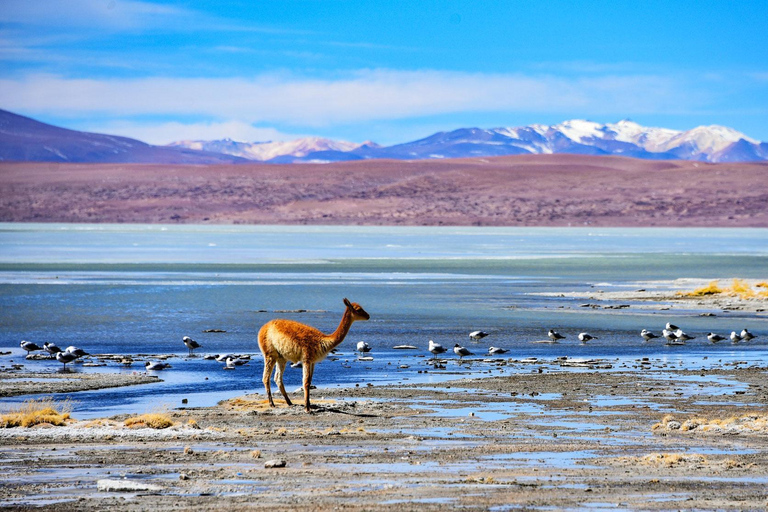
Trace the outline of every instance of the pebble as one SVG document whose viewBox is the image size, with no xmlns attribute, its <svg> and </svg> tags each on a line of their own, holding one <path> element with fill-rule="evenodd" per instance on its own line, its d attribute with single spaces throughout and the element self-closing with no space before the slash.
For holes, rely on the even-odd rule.
<svg viewBox="0 0 768 512">
<path fill-rule="evenodd" d="M 279 459 L 273 459 L 265 462 L 264 467 L 267 468 L 281 468 L 286 467 L 287 463 L 285 460 Z"/>
</svg>

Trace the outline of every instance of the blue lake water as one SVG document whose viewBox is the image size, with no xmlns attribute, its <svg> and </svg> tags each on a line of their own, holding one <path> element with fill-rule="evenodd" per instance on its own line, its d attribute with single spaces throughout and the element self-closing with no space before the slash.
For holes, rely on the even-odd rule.
<svg viewBox="0 0 768 512">
<path fill-rule="evenodd" d="M 538 294 L 595 290 L 631 290 L 682 277 L 768 279 L 768 229 L 673 229 L 352 227 L 26 224 L 0 224 L 0 351 L 13 350 L 12 356 L 0 356 L 0 367 L 22 362 L 27 370 L 61 371 L 57 361 L 24 361 L 19 340 L 80 346 L 92 353 L 141 354 L 174 354 L 173 369 L 158 373 L 163 383 L 73 394 L 76 418 L 127 411 L 140 412 L 164 404 L 175 408 L 186 397 L 190 406 L 202 406 L 247 392 L 261 392 L 262 363 L 255 337 L 261 324 L 275 317 L 293 318 L 331 333 L 341 317 L 344 296 L 364 306 L 372 320 L 354 324 L 339 353 L 316 367 L 317 397 L 328 387 L 407 382 L 437 383 L 461 375 L 496 375 L 532 369 L 514 366 L 500 368 L 479 362 L 462 366 L 451 360 L 445 370 L 435 370 L 426 364 L 428 339 L 450 347 L 460 342 L 480 356 L 491 345 L 507 348 L 511 358 L 599 357 L 614 360 L 617 366 L 640 357 L 664 358 L 677 367 L 697 368 L 737 361 L 764 364 L 768 355 L 768 317 L 735 311 L 702 318 L 695 312 L 651 312 L 643 309 L 593 310 L 578 307 L 586 300 Z M 203 345 L 197 354 L 241 353 L 255 355 L 251 364 L 226 372 L 218 362 L 189 357 L 180 339 L 187 334 Z M 637 334 L 643 327 L 659 332 L 667 320 L 679 325 L 698 338 L 679 348 L 644 342 Z M 709 330 L 723 334 L 746 327 L 760 337 L 745 345 L 709 344 L 704 336 Z M 128 370 L 116 365 L 92 369 L 73 364 L 74 372 L 142 372 L 137 363 Z M 358 361 L 353 348 L 360 339 L 372 345 L 373 362 Z M 568 336 L 561 344 L 537 344 L 552 327 Z M 287 369 L 285 380 L 289 391 L 300 387 L 301 369 Z M 469 341 L 468 333 L 479 328 L 492 334 L 480 342 Z M 600 338 L 582 346 L 575 336 L 584 330 Z M 418 346 L 416 351 L 392 350 L 401 343 Z M 208 329 L 223 329 L 227 333 L 202 333 Z"/>
</svg>

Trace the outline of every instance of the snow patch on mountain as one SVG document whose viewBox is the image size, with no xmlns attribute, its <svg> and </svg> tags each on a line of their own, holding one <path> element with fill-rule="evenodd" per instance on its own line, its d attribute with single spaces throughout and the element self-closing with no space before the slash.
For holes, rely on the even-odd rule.
<svg viewBox="0 0 768 512">
<path fill-rule="evenodd" d="M 290 141 L 246 142 L 240 142 L 227 139 L 212 141 L 180 141 L 172 143 L 170 145 L 205 151 L 214 151 L 258 161 L 267 161 L 280 157 L 288 155 L 296 157 L 304 157 L 314 152 L 329 151 L 349 152 L 364 145 L 375 146 L 373 142 L 356 143 L 316 137 L 309 137 Z"/>
<path fill-rule="evenodd" d="M 702 126 L 685 131 L 654 127 L 646 127 L 627 119 L 614 123 L 602 124 L 580 118 L 553 125 L 534 124 L 526 126 L 487 129 L 477 128 L 462 128 L 447 132 L 439 132 L 423 139 L 387 147 L 382 147 L 368 141 L 361 144 L 313 137 L 284 142 L 236 142 L 228 139 L 216 141 L 182 141 L 171 145 L 211 152 L 218 152 L 258 161 L 267 161 L 276 163 L 334 161 L 377 158 L 416 159 L 566 153 L 602 155 L 615 155 L 651 159 L 687 159 L 714 162 L 756 161 L 768 159 L 765 145 L 731 128 L 720 126 Z"/>
</svg>

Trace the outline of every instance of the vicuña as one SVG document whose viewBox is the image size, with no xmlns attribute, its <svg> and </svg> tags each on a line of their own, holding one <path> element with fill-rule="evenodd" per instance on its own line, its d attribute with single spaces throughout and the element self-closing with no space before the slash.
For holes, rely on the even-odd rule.
<svg viewBox="0 0 768 512">
<path fill-rule="evenodd" d="M 274 379 L 288 406 L 293 405 L 283 385 L 283 374 L 287 362 L 301 362 L 303 370 L 303 384 L 305 408 L 310 412 L 310 390 L 315 364 L 323 360 L 329 352 L 342 343 L 354 321 L 370 319 L 369 315 L 358 303 L 352 303 L 345 298 L 346 309 L 337 330 L 331 334 L 325 334 L 313 327 L 295 321 L 284 319 L 275 319 L 262 326 L 258 334 L 259 345 L 264 358 L 263 382 L 266 389 L 268 400 L 271 407 L 275 406 L 272 396 L 269 379 L 273 368 L 275 368 Z"/>
</svg>

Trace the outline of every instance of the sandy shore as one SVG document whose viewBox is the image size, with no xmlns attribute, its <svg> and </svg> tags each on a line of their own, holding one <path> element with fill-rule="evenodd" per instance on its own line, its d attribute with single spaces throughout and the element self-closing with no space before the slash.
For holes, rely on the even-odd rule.
<svg viewBox="0 0 768 512">
<path fill-rule="evenodd" d="M 436 390 L 424 385 L 318 390 L 315 413 L 309 416 L 299 407 L 267 408 L 262 396 L 246 396 L 209 408 L 172 411 L 173 427 L 164 430 L 126 428 L 119 416 L 108 420 L 75 422 L 65 427 L 0 429 L 0 452 L 6 472 L 0 491 L 0 505 L 9 510 L 37 505 L 54 510 L 174 510 L 180 507 L 222 510 L 262 508 L 369 510 L 459 507 L 467 509 L 612 506 L 636 509 L 765 509 L 768 505 L 768 388 L 765 368 L 730 368 L 702 373 L 664 369 L 661 361 L 639 361 L 636 369 L 604 371 L 529 363 L 530 372 L 513 376 L 457 381 Z M 266 468 L 265 462 L 285 461 L 285 468 Z"/>
<path fill-rule="evenodd" d="M 595 360 L 477 359 L 473 363 L 487 366 L 489 377 L 451 381 L 438 386 L 424 384 L 318 389 L 313 392 L 315 411 L 308 415 L 300 406 L 268 408 L 263 395 L 242 396 L 207 408 L 182 408 L 168 412 L 174 426 L 162 429 L 125 427 L 126 415 L 87 421 L 72 420 L 66 425 L 0 429 L 0 459 L 5 472 L 0 488 L 0 507 L 8 510 L 45 509 L 56 510 L 244 510 L 254 508 L 304 510 L 433 510 L 459 507 L 470 510 L 620 508 L 638 510 L 765 510 L 768 506 L 768 363 L 710 362 L 707 368 L 689 369 L 666 356 L 622 363 Z M 609 293 L 631 293 L 660 309 L 675 296 L 673 282 L 643 291 L 596 291 L 592 301 Z M 45 378 L 48 392 L 98 384 L 106 373 Z M 38 377 L 9 373 L 0 377 L 0 388 L 28 379 L 40 383 Z M 708 313 L 722 306 L 716 296 L 702 299 Z M 513 376 L 493 376 L 494 367 L 513 367 Z M 758 317 L 762 302 L 742 314 Z"/>
<path fill-rule="evenodd" d="M 758 296 L 757 293 L 765 293 L 766 289 L 755 286 L 766 280 L 750 279 L 741 279 L 740 281 L 750 286 L 756 296 L 746 297 L 731 293 L 703 296 L 689 296 L 691 292 L 717 281 L 723 288 L 733 283 L 733 278 L 721 279 L 689 278 L 674 279 L 676 280 L 638 282 L 624 289 L 617 290 L 596 284 L 591 291 L 541 293 L 537 295 L 585 299 L 582 308 L 619 310 L 624 309 L 642 309 L 655 311 L 698 312 L 703 315 L 711 315 L 734 313 L 743 313 L 763 317 L 768 316 L 768 296 Z"/>
</svg>

